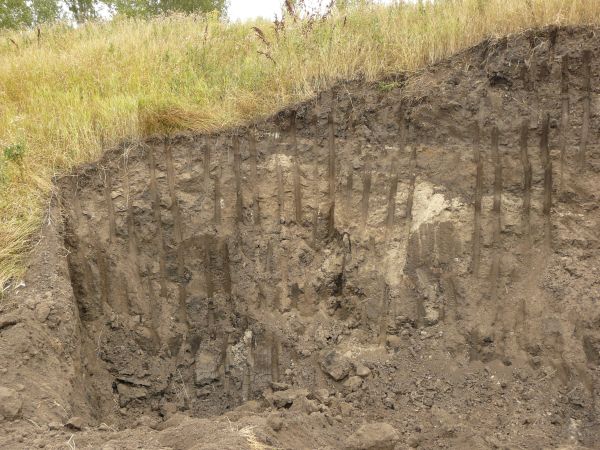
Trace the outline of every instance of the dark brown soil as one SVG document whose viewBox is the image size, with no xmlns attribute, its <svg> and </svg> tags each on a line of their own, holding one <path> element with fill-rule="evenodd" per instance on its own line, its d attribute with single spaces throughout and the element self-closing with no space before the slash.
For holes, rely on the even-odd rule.
<svg viewBox="0 0 600 450">
<path fill-rule="evenodd" d="M 99 161 L 58 180 L 55 198 L 25 281 L 0 302 L 0 448 L 190 449 L 195 448 L 470 448 L 600 448 L 597 393 L 600 388 L 600 218 L 598 188 L 600 184 L 599 110 L 595 100 L 600 89 L 600 40 L 597 28 L 551 28 L 489 41 L 420 72 L 371 83 L 344 82 L 310 102 L 289 108 L 266 121 L 215 135 L 161 137 L 112 149 Z M 591 51 L 591 90 L 586 80 L 587 50 Z"/>
</svg>

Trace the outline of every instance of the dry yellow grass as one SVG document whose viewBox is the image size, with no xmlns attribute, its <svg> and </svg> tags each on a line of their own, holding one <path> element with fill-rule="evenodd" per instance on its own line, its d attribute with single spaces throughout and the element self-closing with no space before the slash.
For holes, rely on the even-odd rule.
<svg viewBox="0 0 600 450">
<path fill-rule="evenodd" d="M 22 160 L 0 157 L 0 283 L 21 275 L 31 240 L 44 217 L 52 187 L 52 176 L 100 156 L 102 144 L 111 145 L 125 138 L 137 138 L 156 131 L 184 129 L 202 132 L 230 126 L 269 114 L 288 103 L 305 99 L 339 79 L 361 76 L 371 80 L 390 73 L 418 68 L 472 45 L 483 38 L 551 24 L 597 24 L 600 20 L 600 0 L 439 0 L 434 3 L 400 4 L 389 6 L 363 6 L 343 14 L 338 12 L 307 31 L 305 24 L 288 22 L 278 39 L 271 23 L 226 24 L 213 17 L 166 17 L 150 21 L 126 20 L 92 24 L 74 30 L 60 24 L 42 29 L 40 40 L 30 31 L 0 35 L 0 148 L 21 144 L 25 151 Z M 258 26 L 265 34 L 262 41 L 251 26 Z"/>
</svg>

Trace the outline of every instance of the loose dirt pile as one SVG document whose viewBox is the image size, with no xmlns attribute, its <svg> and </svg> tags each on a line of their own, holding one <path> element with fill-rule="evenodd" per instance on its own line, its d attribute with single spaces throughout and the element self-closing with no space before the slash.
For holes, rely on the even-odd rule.
<svg viewBox="0 0 600 450">
<path fill-rule="evenodd" d="M 482 44 L 419 73 L 370 83 L 344 82 L 313 101 L 289 109 L 264 122 L 212 136 L 158 138 L 113 149 L 100 161 L 56 181 L 56 195 L 26 280 L 0 303 L 0 448 L 186 449 L 191 448 L 352 448 L 356 449 L 447 448 L 599 448 L 600 245 L 598 110 L 595 99 L 600 80 L 598 29 L 566 29 L 534 31 Z"/>
</svg>

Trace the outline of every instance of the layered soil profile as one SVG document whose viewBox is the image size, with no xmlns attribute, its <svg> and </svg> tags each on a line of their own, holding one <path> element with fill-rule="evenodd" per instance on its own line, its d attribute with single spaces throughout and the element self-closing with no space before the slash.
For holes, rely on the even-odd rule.
<svg viewBox="0 0 600 450">
<path fill-rule="evenodd" d="M 344 82 L 308 102 L 290 107 L 267 120 L 213 135 L 160 136 L 108 150 L 102 159 L 56 180 L 56 194 L 25 283 L 0 304 L 0 400 L 1 447 L 82 448 L 340 448 L 599 448 L 598 399 L 600 360 L 600 219 L 598 188 L 600 184 L 599 110 L 595 100 L 600 84 L 600 41 L 596 28 L 549 28 L 489 41 L 412 75 L 403 74 L 374 83 Z"/>
</svg>

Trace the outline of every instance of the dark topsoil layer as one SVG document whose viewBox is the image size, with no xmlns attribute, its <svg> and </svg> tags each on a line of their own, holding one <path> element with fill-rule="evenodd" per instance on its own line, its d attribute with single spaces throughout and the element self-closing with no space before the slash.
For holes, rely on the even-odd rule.
<svg viewBox="0 0 600 450">
<path fill-rule="evenodd" d="M 0 448 L 163 448 L 390 448 L 599 448 L 600 288 L 599 210 L 600 162 L 599 130 L 600 42 L 595 28 L 548 28 L 486 42 L 421 71 L 372 83 L 348 82 L 260 123 L 214 135 L 155 138 L 108 151 L 100 162 L 82 167 L 57 181 L 57 194 L 24 282 L 0 303 Z"/>
</svg>

